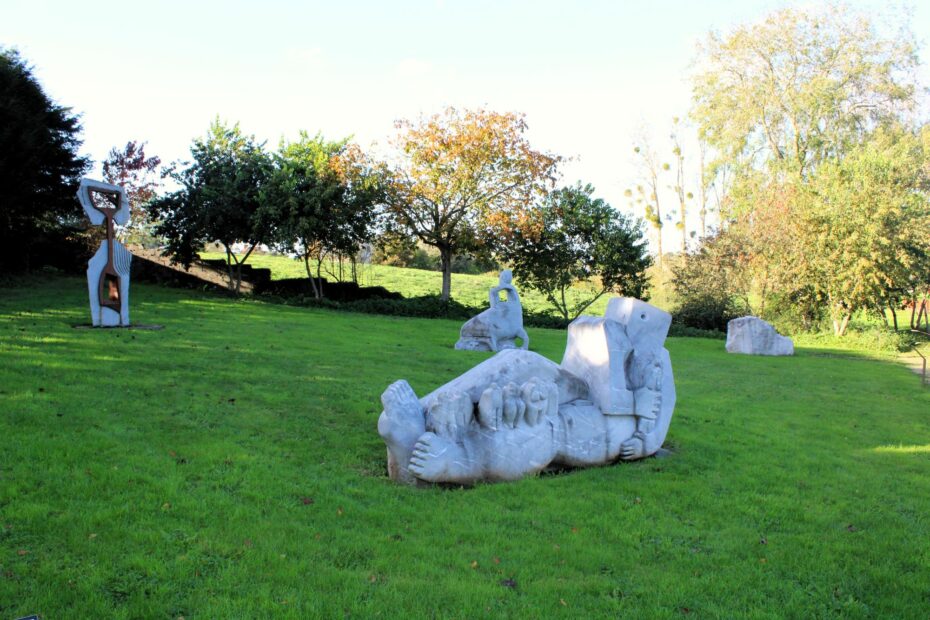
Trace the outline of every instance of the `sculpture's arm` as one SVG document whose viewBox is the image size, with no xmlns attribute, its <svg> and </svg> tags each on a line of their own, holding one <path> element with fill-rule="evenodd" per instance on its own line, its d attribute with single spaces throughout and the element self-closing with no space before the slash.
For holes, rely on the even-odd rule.
<svg viewBox="0 0 930 620">
<path fill-rule="evenodd" d="M 504 287 L 496 286 L 489 289 L 489 296 L 490 308 L 495 308 L 499 301 L 498 296 L 499 291 Z"/>
<path fill-rule="evenodd" d="M 632 437 L 621 445 L 621 458 L 628 460 L 640 458 L 651 455 L 658 451 L 666 437 L 675 403 L 675 392 L 669 355 L 666 349 L 662 349 L 657 357 L 656 363 L 650 371 L 650 375 L 645 386 L 635 391 L 635 412 L 637 428 Z"/>
</svg>

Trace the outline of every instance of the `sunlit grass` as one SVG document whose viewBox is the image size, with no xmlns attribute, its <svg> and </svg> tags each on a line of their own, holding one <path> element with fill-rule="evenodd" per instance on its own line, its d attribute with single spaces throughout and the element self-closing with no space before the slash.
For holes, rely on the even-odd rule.
<svg viewBox="0 0 930 620">
<path fill-rule="evenodd" d="M 667 443 L 672 457 L 465 489 L 412 489 L 392 484 L 385 476 L 385 451 L 376 429 L 380 394 L 390 382 L 403 377 L 422 395 L 486 358 L 487 354 L 453 350 L 460 323 L 373 316 L 276 305 L 142 285 L 133 287 L 133 321 L 164 326 L 162 331 L 76 330 L 70 325 L 87 321 L 86 286 L 79 278 L 56 278 L 0 291 L 0 616 L 12 618 L 38 613 L 44 618 L 455 617 L 624 617 L 883 618 L 925 617 L 930 601 L 930 431 L 930 393 L 909 370 L 891 362 L 835 356 L 801 346 L 793 359 L 727 355 L 720 340 L 669 339 L 679 398 Z M 558 362 L 564 349 L 565 331 L 529 329 L 533 349 Z"/>
<path fill-rule="evenodd" d="M 400 293 L 406 297 L 441 294 L 442 274 L 436 271 L 373 264 L 359 266 L 359 283 L 364 286 L 381 286 L 390 291 Z M 480 307 L 488 305 L 488 290 L 499 283 L 497 272 L 478 275 L 452 273 L 451 295 L 454 299 L 466 305 Z M 304 278 L 306 273 L 302 262 L 284 256 L 264 254 L 250 256 L 247 262 L 255 267 L 271 269 L 273 279 Z M 527 311 L 540 312 L 554 312 L 552 306 L 542 293 L 525 287 L 516 278 L 515 283 L 519 290 L 522 304 Z M 592 296 L 588 291 L 586 284 L 580 284 L 577 288 L 569 291 L 567 297 L 574 303 Z M 602 314 L 608 300 L 606 296 L 594 302 L 586 313 Z M 653 301 L 662 308 L 667 306 L 665 294 L 659 294 Z M 220 253 L 202 253 L 205 258 L 224 258 Z"/>
<path fill-rule="evenodd" d="M 874 452 L 880 453 L 903 454 L 930 454 L 930 444 L 925 445 L 914 445 L 880 446 L 873 449 Z"/>
</svg>

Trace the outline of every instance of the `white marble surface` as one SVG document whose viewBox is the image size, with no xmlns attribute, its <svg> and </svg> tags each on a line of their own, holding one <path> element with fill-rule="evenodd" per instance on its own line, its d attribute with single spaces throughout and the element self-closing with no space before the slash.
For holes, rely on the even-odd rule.
<svg viewBox="0 0 930 620">
<path fill-rule="evenodd" d="M 499 277 L 499 284 L 489 290 L 490 307 L 469 320 L 461 327 L 459 340 L 455 344 L 455 349 L 466 350 L 499 351 L 507 349 L 517 348 L 516 339 L 520 339 L 520 348 L 526 350 L 529 345 L 529 338 L 523 327 L 522 307 L 517 290 L 512 284 L 512 274 L 510 270 L 503 270 Z"/>
<path fill-rule="evenodd" d="M 789 338 L 779 334 L 771 324 L 757 317 L 746 316 L 734 319 L 728 322 L 726 349 L 729 353 L 776 356 L 788 356 L 793 355 L 794 351 L 793 341 Z"/>
<path fill-rule="evenodd" d="M 118 225 L 123 226 L 129 221 L 130 213 L 130 207 L 127 194 L 122 187 L 87 178 L 82 178 L 77 194 L 80 204 L 93 225 L 98 226 L 104 224 L 106 216 L 93 206 L 88 191 L 95 190 L 102 192 L 119 192 L 119 206 L 113 216 L 114 222 Z"/>
<path fill-rule="evenodd" d="M 481 480 L 514 480 L 552 466 L 590 466 L 645 457 L 658 451 L 666 437 L 676 400 L 670 357 L 663 345 L 672 318 L 667 313 L 636 299 L 618 298 L 610 301 L 605 317 L 581 317 L 569 327 L 567 348 L 562 366 L 530 351 L 504 350 L 420 399 L 405 381 L 394 382 L 382 396 L 383 410 L 377 428 L 387 444 L 389 476 L 396 481 L 409 484 L 428 482 L 472 483 Z"/>
<path fill-rule="evenodd" d="M 119 291 L 120 311 L 116 311 L 112 308 L 101 306 L 99 299 L 99 280 L 107 262 L 108 241 L 104 240 L 98 250 L 88 262 L 87 275 L 88 292 L 92 323 L 96 327 L 129 326 L 129 289 L 132 254 L 118 240 L 114 240 L 114 266 L 120 277 Z"/>
<path fill-rule="evenodd" d="M 100 305 L 100 279 L 108 261 L 109 241 L 105 239 L 98 250 L 88 262 L 87 275 L 88 292 L 92 323 L 96 327 L 129 326 L 129 290 L 131 262 L 132 254 L 113 236 L 113 267 L 119 277 L 118 298 L 120 307 L 119 311 Z M 117 203 L 114 207 L 112 218 L 114 225 L 124 225 L 129 221 L 130 209 L 127 195 L 122 187 L 90 179 L 84 177 L 81 181 L 77 194 L 80 204 L 93 225 L 97 226 L 106 224 L 106 215 L 95 207 L 90 195 L 93 191 L 117 195 Z"/>
</svg>

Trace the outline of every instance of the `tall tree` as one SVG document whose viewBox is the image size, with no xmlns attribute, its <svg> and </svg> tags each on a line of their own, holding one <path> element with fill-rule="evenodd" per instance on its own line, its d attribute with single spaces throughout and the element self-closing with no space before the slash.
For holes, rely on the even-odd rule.
<svg viewBox="0 0 930 620">
<path fill-rule="evenodd" d="M 16 50 L 0 48 L 0 166 L 0 185 L 3 189 L 2 207 L 0 211 L 0 265 L 4 270 L 29 266 L 30 262 L 40 258 L 41 247 L 48 248 L 44 242 L 63 235 L 64 225 L 68 219 L 79 220 L 82 211 L 75 197 L 80 178 L 89 166 L 89 161 L 77 153 L 81 143 L 79 117 L 68 108 L 57 104 L 48 97 L 33 74 L 33 70 Z"/>
<path fill-rule="evenodd" d="M 625 190 L 625 196 L 638 206 L 643 206 L 646 220 L 655 230 L 657 241 L 657 254 L 659 267 L 663 265 L 663 248 L 662 229 L 664 224 L 660 199 L 660 174 L 670 169 L 669 164 L 661 162 L 659 156 L 646 136 L 642 136 L 637 141 L 633 149 L 639 172 L 639 178 L 635 190 L 631 189 Z"/>
<path fill-rule="evenodd" d="M 687 257 L 687 242 L 688 234 L 686 221 L 687 201 L 693 199 L 693 194 L 685 189 L 685 160 L 679 135 L 680 119 L 676 117 L 673 121 L 673 130 L 670 137 L 675 164 L 675 182 L 673 189 L 679 204 L 679 220 L 676 226 L 681 234 L 681 257 Z"/>
<path fill-rule="evenodd" d="M 804 176 L 825 159 L 841 155 L 880 122 L 892 120 L 914 106 L 916 55 L 913 37 L 904 29 L 892 38 L 882 38 L 868 19 L 853 15 L 846 6 L 834 5 L 822 10 L 781 9 L 760 23 L 739 27 L 726 35 L 712 33 L 699 52 L 694 79 L 694 104 L 692 113 L 704 138 L 728 161 L 751 167 L 777 165 L 778 169 Z"/>
<path fill-rule="evenodd" d="M 540 205 L 518 220 L 510 219 L 506 225 L 496 227 L 495 232 L 502 240 L 498 252 L 501 259 L 512 265 L 515 276 L 521 281 L 544 294 L 546 298 L 565 319 L 574 319 L 599 298 L 610 292 L 645 299 L 648 282 L 646 270 L 651 264 L 641 222 L 630 221 L 602 199 L 593 197 L 594 189 L 590 184 L 583 186 L 579 183 L 551 192 Z M 576 300 L 569 292 L 572 288 L 576 294 Z"/>
<path fill-rule="evenodd" d="M 130 221 L 121 231 L 124 237 L 132 237 L 134 241 L 142 241 L 151 234 L 151 224 L 143 205 L 155 197 L 159 184 L 157 170 L 162 162 L 158 156 L 147 157 L 145 153 L 145 142 L 139 143 L 130 140 L 123 149 L 112 148 L 103 164 L 103 175 L 106 181 L 123 187 L 127 194 L 130 207 Z"/>
<path fill-rule="evenodd" d="M 217 241 L 225 247 L 229 290 L 239 293 L 241 286 L 241 268 L 257 246 L 270 238 L 271 226 L 267 210 L 263 208 L 263 192 L 272 172 L 273 164 L 262 143 L 256 142 L 254 136 L 244 136 L 237 123 L 230 127 L 215 119 L 204 138 L 195 139 L 191 147 L 192 161 L 172 166 L 168 174 L 181 188 L 149 203 L 148 211 L 157 222 L 156 233 L 167 238 L 167 252 L 179 263 L 188 267 L 206 242 Z M 233 247 L 238 242 L 244 243 L 247 249 L 242 256 L 237 256 Z"/>
<path fill-rule="evenodd" d="M 533 149 L 526 138 L 527 126 L 523 114 L 494 112 L 482 109 L 460 111 L 451 107 L 442 112 L 415 122 L 404 120 L 396 124 L 399 131 L 394 143 L 399 153 L 399 162 L 390 170 L 387 203 L 395 222 L 408 230 L 423 242 L 439 250 L 442 275 L 442 299 L 450 298 L 452 258 L 455 254 L 475 250 L 480 244 L 480 224 L 492 213 L 526 210 L 554 180 L 559 157 Z"/>
<path fill-rule="evenodd" d="M 922 227 L 913 201 L 927 197 L 920 178 L 905 173 L 906 166 L 921 168 L 914 156 L 914 131 L 906 129 L 916 105 L 915 46 L 906 26 L 891 36 L 882 36 L 869 20 L 838 4 L 821 10 L 779 10 L 760 23 L 738 27 L 727 35 L 711 34 L 696 63 L 692 116 L 699 126 L 699 134 L 717 156 L 709 169 L 718 172 L 715 183 L 726 175 L 726 200 L 720 203 L 722 221 L 749 244 L 744 254 L 761 310 L 771 301 L 790 311 L 800 310 L 805 326 L 829 311 L 837 335 L 843 334 L 854 311 L 889 302 L 893 291 L 902 287 L 900 266 L 920 264 L 924 246 L 905 231 Z"/>
<path fill-rule="evenodd" d="M 297 252 L 304 263 L 314 296 L 320 299 L 323 295 L 321 266 L 326 255 L 347 256 L 353 260 L 361 245 L 371 239 L 381 196 L 381 185 L 368 160 L 356 145 L 348 144 L 348 140 L 328 141 L 318 134 L 313 138 L 303 131 L 298 142 L 282 143 L 276 158 L 277 167 L 266 196 L 269 209 L 276 224 L 275 245 L 284 252 Z"/>
<path fill-rule="evenodd" d="M 930 266 L 930 180 L 925 164 L 930 158 L 930 126 L 923 129 L 924 145 L 920 135 L 898 129 L 881 129 L 867 142 L 855 148 L 843 160 L 823 163 L 809 186 L 808 204 L 796 214 L 804 233 L 795 240 L 812 265 L 812 272 L 817 277 L 813 283 L 827 300 L 835 335 L 844 335 L 852 314 L 858 310 L 886 306 L 897 303 L 916 279 L 926 281 Z"/>
</svg>

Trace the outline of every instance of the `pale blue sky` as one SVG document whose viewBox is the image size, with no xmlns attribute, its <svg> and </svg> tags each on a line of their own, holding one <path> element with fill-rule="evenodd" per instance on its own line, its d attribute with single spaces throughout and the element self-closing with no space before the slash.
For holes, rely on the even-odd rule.
<svg viewBox="0 0 930 620">
<path fill-rule="evenodd" d="M 765 0 L 691 2 L 664 0 L 646 2 L 461 0 L 338 2 L 132 2 L 0 0 L 0 45 L 17 47 L 32 64 L 48 93 L 83 115 L 85 151 L 98 163 L 111 148 L 132 139 L 149 141 L 148 150 L 166 161 L 186 157 L 192 137 L 202 135 L 214 116 L 241 123 L 242 128 L 275 146 L 281 137 L 294 139 L 301 129 L 335 138 L 353 134 L 361 145 L 386 144 L 395 119 L 433 113 L 450 104 L 526 112 L 534 145 L 575 159 L 565 169 L 565 181 L 590 181 L 615 208 L 628 209 L 621 192 L 632 183 L 631 140 L 640 125 L 652 126 L 659 141 L 666 136 L 672 117 L 686 115 L 691 91 L 686 77 L 696 44 L 712 29 L 725 30 L 738 23 L 757 20 L 788 3 Z M 922 44 L 930 40 L 930 0 L 915 3 L 911 25 Z M 851 7 L 880 20 L 891 4 L 872 0 L 853 1 Z"/>
</svg>

